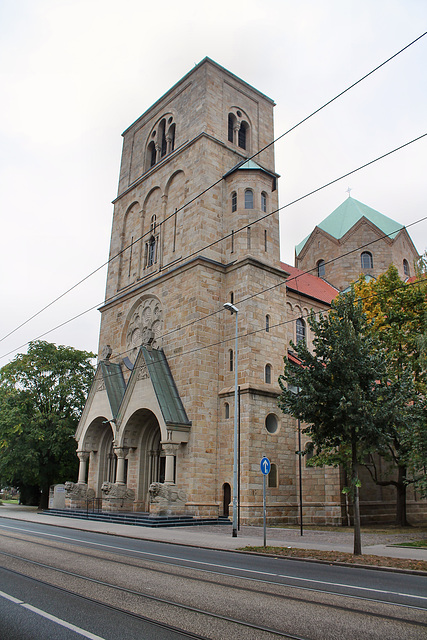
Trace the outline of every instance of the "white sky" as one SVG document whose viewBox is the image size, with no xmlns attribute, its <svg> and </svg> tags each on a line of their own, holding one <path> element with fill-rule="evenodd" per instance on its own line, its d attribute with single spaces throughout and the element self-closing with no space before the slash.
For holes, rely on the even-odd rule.
<svg viewBox="0 0 427 640">
<path fill-rule="evenodd" d="M 0 0 L 0 66 L 2 99 L 0 103 L 1 269 L 0 292 L 1 300 L 0 339 L 107 260 L 113 207 L 110 202 L 116 195 L 123 130 L 206 55 L 275 100 L 275 135 L 283 132 L 427 30 L 427 4 L 426 0 L 249 0 L 244 3 L 163 0 L 160 4 L 140 0 Z M 427 131 L 427 36 L 367 80 L 276 144 L 276 162 L 281 206 Z M 347 197 L 346 188 L 352 187 L 351 196 L 407 226 L 427 216 L 427 138 L 287 209 L 281 215 L 282 259 L 293 264 L 294 246 Z M 105 268 L 0 344 L 0 367 L 25 348 L 24 344 L 89 308 L 101 305 L 104 293 L 106 272 Z M 100 314 L 96 308 L 75 321 L 46 335 L 43 339 L 97 352 Z M 427 247 L 427 220 L 408 228 L 419 252 Z"/>
</svg>

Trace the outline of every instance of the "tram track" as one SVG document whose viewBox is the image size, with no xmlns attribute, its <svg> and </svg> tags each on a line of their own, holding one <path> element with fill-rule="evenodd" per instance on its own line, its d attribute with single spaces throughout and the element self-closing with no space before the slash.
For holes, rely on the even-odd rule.
<svg viewBox="0 0 427 640">
<path fill-rule="evenodd" d="M 84 547 L 61 542 L 44 541 L 27 536 L 8 535 L 1 531 L 3 538 L 8 537 L 15 547 L 20 542 L 24 549 L 19 553 L 0 551 L 4 564 L 24 563 L 26 569 L 18 572 L 51 585 L 64 589 L 64 580 L 67 585 L 66 590 L 82 597 L 87 597 L 84 592 L 89 583 L 98 595 L 94 601 L 113 606 L 120 592 L 120 599 L 126 598 L 132 610 L 128 612 L 137 615 L 137 611 L 146 610 L 148 601 L 153 609 L 162 608 L 162 614 L 175 619 L 177 610 L 184 612 L 186 617 L 197 617 L 189 631 L 200 626 L 212 626 L 212 620 L 216 619 L 216 625 L 224 630 L 224 626 L 233 627 L 233 633 L 226 635 L 194 636 L 201 637 L 246 637 L 246 633 L 242 634 L 242 629 L 249 633 L 248 638 L 262 639 L 275 637 L 313 639 L 321 636 L 292 634 L 281 625 L 271 626 L 237 618 L 220 611 L 191 605 L 186 602 L 184 593 L 179 593 L 179 602 L 149 592 L 150 586 L 145 590 L 137 589 L 118 583 L 120 573 L 144 576 L 144 580 L 149 576 L 156 575 L 167 582 L 184 580 L 195 585 L 191 591 L 201 593 L 214 589 L 226 591 L 228 600 L 240 599 L 243 593 L 254 602 L 262 601 L 263 607 L 271 612 L 292 608 L 290 604 L 314 607 L 327 618 L 354 615 L 365 623 L 376 619 L 406 628 L 402 637 L 411 638 L 425 637 L 426 610 L 412 605 L 397 605 L 375 599 L 340 594 L 337 602 L 337 594 L 314 589 L 255 580 L 248 584 L 248 579 L 202 569 L 195 569 L 172 563 L 162 562 L 162 567 L 154 566 L 154 562 L 122 554 L 117 559 L 116 554 L 92 549 L 88 552 Z M 85 573 L 71 571 L 63 566 L 73 564 L 72 556 L 78 556 L 85 565 Z M 116 575 L 116 583 L 93 576 L 99 571 L 100 562 L 103 566 L 102 572 L 106 575 Z M 48 552 L 50 556 L 49 564 L 33 558 L 39 553 Z M 62 558 L 61 566 L 52 566 L 53 556 L 57 565 L 58 558 Z M 37 572 L 44 572 L 43 579 L 35 577 Z M 390 612 L 397 607 L 401 615 Z M 17 571 L 16 567 L 8 566 L 8 570 Z M 155 584 L 155 579 L 150 579 L 149 584 Z M 304 592 L 309 592 L 309 597 L 304 597 Z"/>
<path fill-rule="evenodd" d="M 293 640 L 310 640 L 309 638 L 288 634 L 283 631 L 265 627 L 233 618 L 220 615 L 157 597 L 114 585 L 62 570 L 53 569 L 74 578 L 79 578 L 116 591 L 120 591 L 128 595 L 136 596 L 142 600 L 147 599 L 160 604 L 182 609 L 193 614 L 197 614 L 208 619 L 203 626 L 207 628 L 213 627 L 210 620 L 214 618 L 235 628 L 227 631 L 231 633 L 230 638 L 236 637 L 243 638 L 247 637 L 242 632 L 242 627 L 251 632 L 256 632 L 256 636 L 247 636 L 259 640 L 268 640 L 273 636 Z M 133 617 L 157 626 L 174 631 L 186 637 L 201 640 L 212 640 L 213 636 L 202 635 L 180 628 L 172 626 L 128 609 L 122 608 L 98 599 L 91 598 L 72 589 L 71 594 L 87 601 L 92 602 L 107 608 Z M 37 583 L 52 587 L 66 593 L 70 593 L 70 589 L 65 588 L 18 571 L 14 569 L 1 567 L 12 573 L 32 580 Z M 26 560 L 26 562 L 47 568 L 47 565 Z"/>
</svg>

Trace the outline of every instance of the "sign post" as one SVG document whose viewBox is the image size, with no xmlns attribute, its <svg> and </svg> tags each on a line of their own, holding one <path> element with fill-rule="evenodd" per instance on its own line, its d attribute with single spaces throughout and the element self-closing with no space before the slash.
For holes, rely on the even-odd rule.
<svg viewBox="0 0 427 640">
<path fill-rule="evenodd" d="M 266 477 L 269 473 L 271 468 L 271 464 L 269 459 L 264 456 L 261 460 L 260 466 L 263 476 L 263 514 L 264 536 L 264 549 L 266 546 Z"/>
</svg>

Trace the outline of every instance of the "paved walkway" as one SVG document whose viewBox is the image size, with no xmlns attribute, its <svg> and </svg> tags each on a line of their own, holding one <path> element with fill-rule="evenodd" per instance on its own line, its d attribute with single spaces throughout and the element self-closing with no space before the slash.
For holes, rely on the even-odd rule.
<svg viewBox="0 0 427 640">
<path fill-rule="evenodd" d="M 38 512 L 36 508 L 17 505 L 0 505 L 0 515 L 7 518 L 54 525 L 73 529 L 98 532 L 134 538 L 176 543 L 194 546 L 227 550 L 233 550 L 248 546 L 263 546 L 263 527 L 243 526 L 235 539 L 232 535 L 232 527 L 225 525 L 203 525 L 183 527 L 155 528 L 51 516 L 46 512 Z M 266 539 L 267 545 L 348 552 L 353 553 L 353 531 L 339 528 L 335 531 L 306 530 L 301 537 L 299 529 L 267 528 Z M 412 540 L 425 538 L 427 534 L 416 531 L 405 534 L 390 534 L 362 533 L 362 551 L 366 554 L 427 561 L 427 549 L 418 549 L 389 546 Z"/>
</svg>

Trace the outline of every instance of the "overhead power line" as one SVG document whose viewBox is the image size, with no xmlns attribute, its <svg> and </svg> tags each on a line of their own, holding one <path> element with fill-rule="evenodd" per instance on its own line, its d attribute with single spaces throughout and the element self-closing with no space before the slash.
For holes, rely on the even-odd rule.
<svg viewBox="0 0 427 640">
<path fill-rule="evenodd" d="M 427 35 L 427 30 L 384 61 L 345 89 L 301 120 L 286 131 L 245 160 L 245 162 L 254 158 L 314 116 L 355 87 Z M 56 303 L 98 272 L 141 240 L 151 232 L 147 232 L 132 242 L 84 277 L 69 288 L 1 338 L 0 342 L 2 342 Z M 161 226 L 180 211 L 199 198 L 208 191 L 223 181 L 224 175 L 220 178 L 187 202 L 158 224 Z"/>
<path fill-rule="evenodd" d="M 275 210 L 253 222 L 249 225 L 245 225 L 234 233 L 238 233 L 276 213 L 291 206 L 300 201 L 320 191 L 344 178 L 357 172 L 427 136 L 427 132 L 408 142 L 366 163 L 332 180 Z M 31 340 L 0 356 L 0 359 L 4 358 L 29 344 L 29 342 L 37 340 L 75 320 L 80 317 L 104 304 L 112 302 L 117 298 L 116 294 L 102 302 L 92 306 L 84 311 L 39 335 Z M 181 261 L 189 259 L 195 255 L 228 238 L 230 234 L 221 237 L 197 251 L 183 258 L 175 264 Z M 205 316 L 186 325 L 177 328 L 169 332 L 169 334 L 202 320 L 206 317 Z M 427 216 L 406 226 L 406 228 L 427 220 Z M 267 289 L 249 296 L 248 299 L 269 291 Z M 350 252 L 356 251 L 373 243 L 369 243 Z M 293 278 L 297 278 L 309 272 L 305 272 Z M 391 233 L 394 233 L 404 227 L 400 227 Z M 213 312 L 207 316 L 213 315 L 218 312 Z"/>
</svg>

